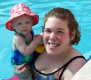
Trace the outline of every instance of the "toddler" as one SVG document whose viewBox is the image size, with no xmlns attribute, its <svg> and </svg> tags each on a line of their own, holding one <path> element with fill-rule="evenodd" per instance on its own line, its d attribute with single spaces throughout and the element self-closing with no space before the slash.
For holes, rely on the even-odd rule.
<svg viewBox="0 0 91 80">
<path fill-rule="evenodd" d="M 34 57 L 34 52 L 38 45 L 39 44 L 40 44 L 42 40 L 42 36 L 40 35 L 35 35 L 35 37 L 32 29 L 32 25 L 33 26 L 37 24 L 39 20 L 39 16 L 36 14 L 32 12 L 31 11 L 29 7 L 27 5 L 23 4 L 19 4 L 15 5 L 11 10 L 10 15 L 11 16 L 9 20 L 6 23 L 6 28 L 11 31 L 15 31 L 13 42 L 13 51 L 12 55 L 11 62 L 14 66 L 14 73 L 19 76 L 19 80 L 32 80 L 31 74 L 29 70 L 26 69 L 21 72 L 18 71 L 18 69 L 21 69 L 19 67 L 24 64 L 26 64 L 27 66 L 27 64 L 31 65 L 35 56 Z"/>
</svg>

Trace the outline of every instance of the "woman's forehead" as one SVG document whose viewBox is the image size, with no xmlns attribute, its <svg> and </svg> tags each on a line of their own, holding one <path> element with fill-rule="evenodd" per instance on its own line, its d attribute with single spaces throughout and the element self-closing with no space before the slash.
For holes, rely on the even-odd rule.
<svg viewBox="0 0 91 80">
<path fill-rule="evenodd" d="M 45 24 L 45 26 L 46 28 L 51 27 L 58 28 L 67 27 L 68 25 L 68 21 L 66 20 L 60 19 L 55 17 L 52 17 L 48 18 L 48 19 Z"/>
</svg>

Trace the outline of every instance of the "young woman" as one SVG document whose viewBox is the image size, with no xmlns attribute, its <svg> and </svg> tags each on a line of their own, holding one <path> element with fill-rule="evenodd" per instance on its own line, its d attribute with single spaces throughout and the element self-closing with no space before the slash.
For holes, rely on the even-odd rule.
<svg viewBox="0 0 91 80">
<path fill-rule="evenodd" d="M 79 43 L 80 39 L 80 33 L 78 29 L 79 27 L 77 22 L 73 15 L 68 9 L 60 8 L 55 8 L 53 9 L 46 14 L 44 23 L 43 40 L 45 48 L 45 52 L 38 57 L 33 66 L 34 70 L 35 71 L 37 80 L 70 80 L 73 76 L 86 62 L 85 58 L 83 57 L 81 53 L 72 47 L 72 45 L 77 45 Z"/>
</svg>

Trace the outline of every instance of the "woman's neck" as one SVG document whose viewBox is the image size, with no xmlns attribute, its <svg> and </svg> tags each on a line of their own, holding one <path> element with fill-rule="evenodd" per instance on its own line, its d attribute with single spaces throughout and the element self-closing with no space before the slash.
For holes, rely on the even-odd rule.
<svg viewBox="0 0 91 80">
<path fill-rule="evenodd" d="M 55 55 L 50 55 L 46 53 L 45 53 L 47 56 L 49 60 L 50 58 L 50 61 L 56 61 L 54 62 L 63 61 L 66 59 L 70 58 L 70 55 L 73 53 L 71 52 L 75 49 L 71 46 L 63 52 L 59 53 L 61 54 Z"/>
</svg>

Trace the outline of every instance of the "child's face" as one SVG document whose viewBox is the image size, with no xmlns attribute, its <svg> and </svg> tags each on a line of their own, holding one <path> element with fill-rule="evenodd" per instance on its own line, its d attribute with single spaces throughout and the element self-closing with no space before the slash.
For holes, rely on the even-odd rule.
<svg viewBox="0 0 91 80">
<path fill-rule="evenodd" d="M 27 35 L 29 32 L 30 34 L 30 32 L 32 29 L 32 18 L 26 15 L 23 15 L 13 20 L 13 24 L 12 24 L 15 30 L 20 33 L 24 35 Z"/>
</svg>

